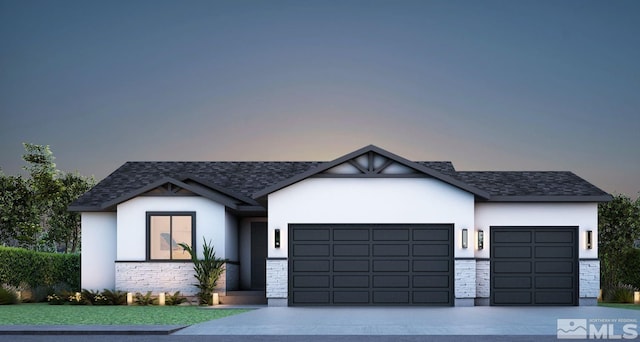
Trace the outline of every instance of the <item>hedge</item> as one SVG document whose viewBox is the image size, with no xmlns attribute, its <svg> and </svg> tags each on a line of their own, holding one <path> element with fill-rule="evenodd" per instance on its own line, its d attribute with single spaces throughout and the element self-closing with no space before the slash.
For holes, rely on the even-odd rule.
<svg viewBox="0 0 640 342">
<path fill-rule="evenodd" d="M 4 247 L 0 246 L 0 284 L 6 284 L 14 286 L 18 286 L 25 283 L 34 288 L 40 286 L 53 286 L 62 283 L 66 283 L 73 289 L 80 290 L 80 254 L 68 254 L 37 252 L 20 248 L 8 247 Z"/>
<path fill-rule="evenodd" d="M 622 260 L 620 274 L 620 283 L 627 284 L 631 285 L 637 289 L 640 289 L 640 249 L 633 248 L 627 251 L 622 255 Z"/>
</svg>

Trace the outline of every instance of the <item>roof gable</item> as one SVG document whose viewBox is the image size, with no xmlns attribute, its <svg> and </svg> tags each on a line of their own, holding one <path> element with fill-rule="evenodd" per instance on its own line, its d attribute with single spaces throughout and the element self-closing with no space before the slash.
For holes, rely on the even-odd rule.
<svg viewBox="0 0 640 342">
<path fill-rule="evenodd" d="M 190 193 L 201 196 L 222 204 L 232 209 L 237 209 L 237 205 L 242 200 L 232 197 L 225 193 L 196 184 L 190 184 L 171 178 L 167 177 L 137 189 L 102 204 L 100 209 L 105 210 L 131 199 L 145 194 L 151 192 L 153 192 L 160 188 L 163 193 L 168 194 L 173 194 L 178 195 L 179 192 L 184 192 L 185 190 Z"/>
<path fill-rule="evenodd" d="M 302 173 L 268 187 L 256 193 L 253 197 L 258 200 L 269 194 L 313 176 L 334 177 L 414 177 L 418 176 L 434 178 L 485 199 L 490 197 L 489 193 L 429 167 L 424 164 L 413 162 L 373 145 L 369 145 L 329 162 L 321 164 Z"/>
</svg>

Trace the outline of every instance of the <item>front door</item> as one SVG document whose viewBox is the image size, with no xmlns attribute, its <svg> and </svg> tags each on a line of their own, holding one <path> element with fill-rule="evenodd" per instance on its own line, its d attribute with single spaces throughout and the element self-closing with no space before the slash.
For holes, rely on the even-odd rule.
<svg viewBox="0 0 640 342">
<path fill-rule="evenodd" d="M 254 290 L 264 290 L 266 287 L 266 269 L 267 247 L 267 222 L 251 222 L 251 288 Z"/>
</svg>

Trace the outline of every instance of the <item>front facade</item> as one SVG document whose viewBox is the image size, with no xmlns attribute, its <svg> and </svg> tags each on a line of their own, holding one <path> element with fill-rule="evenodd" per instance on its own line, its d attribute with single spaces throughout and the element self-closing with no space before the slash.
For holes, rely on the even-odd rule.
<svg viewBox="0 0 640 342">
<path fill-rule="evenodd" d="M 261 291 L 272 306 L 355 305 L 426 305 L 447 306 L 500 305 L 595 305 L 599 289 L 599 265 L 597 249 L 597 203 L 611 199 L 609 195 L 570 172 L 457 172 L 449 162 L 413 162 L 371 145 L 330 162 L 148 162 L 126 163 L 73 204 L 70 209 L 82 212 L 82 287 L 90 289 L 112 288 L 133 292 L 179 292 L 195 295 L 192 265 L 177 243 L 188 243 L 199 253 L 204 240 L 213 242 L 217 256 L 227 258 L 226 271 L 218 284 L 220 295 L 238 291 Z"/>
</svg>

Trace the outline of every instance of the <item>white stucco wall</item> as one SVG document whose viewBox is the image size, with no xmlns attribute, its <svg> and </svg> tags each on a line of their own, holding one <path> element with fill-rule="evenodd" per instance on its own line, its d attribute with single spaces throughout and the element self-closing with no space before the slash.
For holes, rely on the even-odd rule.
<svg viewBox="0 0 640 342">
<path fill-rule="evenodd" d="M 225 206 L 202 197 L 192 196 L 159 197 L 147 196 L 141 196 L 122 203 L 117 206 L 117 261 L 141 261 L 146 259 L 146 211 L 166 212 L 187 211 L 196 213 L 196 225 L 195 248 L 199 256 L 202 257 L 202 250 L 203 236 L 207 241 L 212 240 L 217 257 L 227 258 L 227 242 L 225 242 L 227 228 Z"/>
<path fill-rule="evenodd" d="M 286 258 L 288 254 L 288 225 L 294 223 L 453 223 L 455 240 L 454 248 L 456 257 L 473 257 L 473 247 L 461 249 L 461 229 L 466 228 L 473 233 L 474 221 L 474 195 L 435 179 L 425 178 L 310 178 L 273 193 L 268 196 L 269 206 L 268 229 L 269 248 L 268 253 L 269 258 Z M 277 228 L 281 230 L 281 248 L 274 248 L 274 232 Z"/>
<path fill-rule="evenodd" d="M 579 258 L 596 259 L 598 255 L 598 222 L 597 203 L 477 203 L 475 210 L 475 224 L 476 232 L 481 228 L 484 232 L 484 250 L 476 250 L 476 258 L 490 258 L 490 226 L 579 226 Z M 586 249 L 586 230 L 593 230 L 593 249 Z"/>
<path fill-rule="evenodd" d="M 83 212 L 81 215 L 81 225 L 82 229 L 81 240 L 82 245 L 81 262 L 81 287 L 85 289 L 97 290 L 110 289 L 115 289 L 115 269 L 114 262 L 116 259 L 116 213 L 90 212 Z"/>
</svg>

